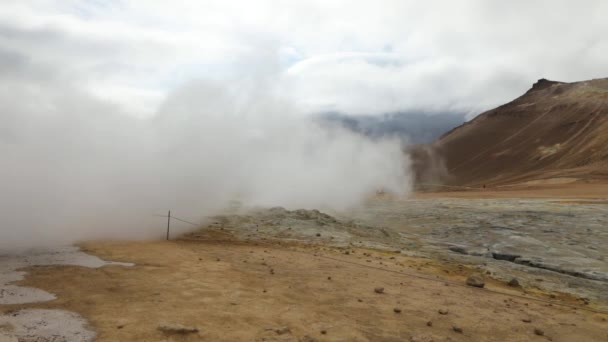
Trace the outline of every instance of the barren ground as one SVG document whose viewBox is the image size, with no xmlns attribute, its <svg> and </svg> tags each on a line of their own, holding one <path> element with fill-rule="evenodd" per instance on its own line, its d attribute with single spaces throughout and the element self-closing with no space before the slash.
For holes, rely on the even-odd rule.
<svg viewBox="0 0 608 342">
<path fill-rule="evenodd" d="M 511 272 L 512 263 L 475 256 L 460 260 L 459 253 L 429 254 L 422 248 L 393 248 L 391 221 L 397 217 L 382 217 L 390 234 L 383 238 L 355 224 L 338 227 L 317 218 L 311 221 L 311 226 L 291 227 L 291 216 L 270 222 L 249 217 L 241 222 L 227 218 L 181 240 L 129 242 L 120 241 L 86 242 L 81 246 L 84 251 L 107 260 L 136 263 L 133 267 L 110 265 L 99 268 L 54 265 L 29 268 L 27 277 L 16 284 L 40 288 L 56 295 L 56 299 L 41 303 L 2 305 L 0 311 L 5 314 L 22 309 L 61 309 L 78 313 L 86 319 L 97 333 L 97 341 L 543 341 L 608 341 L 608 314 L 593 311 L 607 304 L 600 298 L 585 304 L 574 294 L 544 288 L 541 280 L 568 275 L 522 271 L 517 274 L 523 287 L 508 287 L 500 272 Z M 602 196 L 567 196 L 569 190 L 561 191 L 566 196 L 554 196 L 552 187 L 547 197 L 551 200 L 530 203 L 541 206 L 551 206 L 565 199 L 585 213 L 606 205 L 596 200 Z M 159 326 L 176 324 L 199 328 L 197 333 L 176 334 L 160 332 Z M 480 289 L 464 285 L 467 276 L 480 270 L 486 277 L 486 288 Z M 431 210 L 452 212 L 461 224 L 469 202 L 459 209 L 439 202 Z M 423 243 L 425 222 L 420 222 L 421 217 L 411 217 L 413 231 Z M 366 212 L 381 216 L 394 205 L 387 199 Z M 484 193 L 489 199 L 507 197 L 503 191 L 492 194 L 488 191 Z M 420 194 L 422 198 L 442 199 L 444 194 Z M 370 243 L 354 243 L 369 233 Z M 13 327 L 4 324 L 0 330 L 9 333 Z M 459 197 L 472 192 L 457 192 L 449 195 Z M 512 202 L 499 202 L 491 205 L 510 206 Z M 384 293 L 375 293 L 377 287 L 384 287 Z M 601 292 L 605 282 L 596 281 Z M 550 212 L 538 210 L 542 218 Z M 251 229 L 244 223 L 257 225 Z M 384 247 L 372 248 L 376 243 Z"/>
<path fill-rule="evenodd" d="M 83 246 L 86 251 L 107 259 L 135 262 L 136 267 L 108 266 L 98 269 L 64 266 L 39 267 L 33 270 L 23 285 L 39 287 L 58 295 L 57 300 L 42 304 L 8 306 L 13 309 L 28 307 L 62 309 L 78 312 L 89 320 L 98 333 L 98 341 L 140 341 L 187 340 L 230 341 L 267 340 L 306 341 L 305 336 L 322 341 L 526 341 L 551 339 L 555 341 L 602 341 L 606 339 L 606 315 L 496 294 L 483 290 L 417 278 L 409 275 L 446 279 L 462 283 L 467 270 L 447 267 L 449 273 L 442 271 L 430 260 L 403 256 L 385 252 L 370 252 L 372 256 L 364 256 L 365 250 L 354 249 L 350 255 L 341 254 L 338 249 L 279 245 L 275 243 L 253 245 L 234 242 L 222 237 L 213 236 L 209 242 L 104 242 L 90 243 Z M 156 328 L 166 322 L 198 327 L 201 332 L 187 336 L 166 336 Z M 514 293 L 521 293 L 498 283 L 489 283 L 488 288 Z M 280 335 L 275 330 L 288 326 L 289 332 Z M 543 329 L 545 337 L 535 335 L 534 328 Z M 384 287 L 385 294 L 374 293 L 375 287 Z M 463 333 L 454 332 L 453 326 L 462 327 Z M 449 311 L 445 316 L 438 312 L 442 309 Z M 402 309 L 401 313 L 395 313 L 394 308 Z"/>
</svg>

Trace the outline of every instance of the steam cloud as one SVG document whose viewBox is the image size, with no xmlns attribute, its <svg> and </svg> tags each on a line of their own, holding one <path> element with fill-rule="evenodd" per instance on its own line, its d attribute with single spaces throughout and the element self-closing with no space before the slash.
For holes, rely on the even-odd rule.
<svg viewBox="0 0 608 342">
<path fill-rule="evenodd" d="M 394 139 L 371 139 L 335 126 L 322 127 L 266 86 L 216 83 L 199 81 L 183 86 L 169 95 L 154 117 L 142 119 L 121 112 L 120 108 L 98 100 L 70 86 L 14 84 L 0 91 L 0 152 L 2 156 L 0 209 L 1 249 L 67 243 L 87 239 L 155 238 L 162 236 L 164 221 L 154 215 L 165 214 L 168 208 L 184 218 L 199 220 L 220 210 L 235 197 L 247 205 L 282 206 L 293 208 L 322 208 L 339 209 L 356 205 L 379 187 L 404 195 L 410 188 L 409 160 L 404 154 L 399 141 Z"/>
</svg>

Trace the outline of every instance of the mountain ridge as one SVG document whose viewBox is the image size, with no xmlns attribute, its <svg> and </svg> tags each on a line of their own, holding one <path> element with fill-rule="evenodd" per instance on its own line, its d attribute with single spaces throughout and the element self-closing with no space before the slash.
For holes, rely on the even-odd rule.
<svg viewBox="0 0 608 342">
<path fill-rule="evenodd" d="M 436 141 L 425 147 L 434 151 L 425 155 L 438 155 L 444 160 L 445 168 L 439 175 L 441 182 L 450 185 L 473 186 L 514 184 L 535 180 L 562 178 L 588 181 L 601 179 L 608 180 L 608 78 L 603 78 L 571 83 L 547 80 L 543 78 L 534 83 L 528 91 L 514 100 L 483 113 L 473 119 L 442 134 Z M 429 161 L 421 160 L 419 152 L 417 157 L 412 153 L 417 170 L 417 179 L 422 174 L 430 172 Z"/>
</svg>

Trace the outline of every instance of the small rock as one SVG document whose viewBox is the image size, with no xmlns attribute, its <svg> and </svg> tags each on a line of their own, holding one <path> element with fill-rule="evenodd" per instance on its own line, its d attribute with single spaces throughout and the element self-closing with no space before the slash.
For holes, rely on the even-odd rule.
<svg viewBox="0 0 608 342">
<path fill-rule="evenodd" d="M 302 337 L 299 340 L 299 342 L 315 342 L 318 340 L 308 335 L 306 335 Z"/>
<path fill-rule="evenodd" d="M 316 233 L 316 236 L 319 237 L 322 235 L 320 233 Z"/>
<path fill-rule="evenodd" d="M 512 278 L 507 284 L 508 286 L 515 287 L 519 287 L 521 286 L 519 280 L 516 278 Z"/>
<path fill-rule="evenodd" d="M 485 282 L 482 276 L 478 274 L 474 274 L 470 276 L 469 276 L 466 281 L 466 284 L 473 287 L 482 288 L 485 286 Z"/>
<path fill-rule="evenodd" d="M 458 333 L 463 333 L 463 329 L 461 327 L 457 326 L 454 326 L 452 327 L 453 331 L 454 331 Z"/>
<path fill-rule="evenodd" d="M 429 321 L 425 324 L 429 327 L 432 327 L 433 324 L 432 321 Z"/>
<path fill-rule="evenodd" d="M 157 329 L 167 334 L 187 334 L 196 333 L 200 330 L 199 329 L 195 327 L 190 327 L 179 324 L 160 324 Z"/>
<path fill-rule="evenodd" d="M 383 294 L 384 292 L 384 288 L 382 287 L 376 287 L 375 289 L 374 287 L 374 292 L 379 294 Z"/>
<path fill-rule="evenodd" d="M 329 280 L 331 280 L 332 279 L 330 275 L 329 277 L 326 278 Z"/>
<path fill-rule="evenodd" d="M 447 315 L 449 311 L 447 310 L 449 309 L 440 309 L 439 308 L 438 313 L 442 315 Z"/>
<path fill-rule="evenodd" d="M 289 327 L 281 327 L 274 330 L 278 335 L 283 335 L 291 332 Z"/>
<path fill-rule="evenodd" d="M 538 328 L 535 328 L 534 330 L 534 334 L 540 336 L 544 336 L 544 331 Z"/>
<path fill-rule="evenodd" d="M 321 334 L 325 335 L 328 333 L 326 332 L 328 331 L 324 330 L 319 331 L 321 332 Z"/>
<path fill-rule="evenodd" d="M 395 308 L 392 310 L 396 313 L 400 313 L 403 311 L 399 308 Z"/>
<path fill-rule="evenodd" d="M 363 300 L 362 299 L 358 299 L 358 302 L 363 302 Z"/>
<path fill-rule="evenodd" d="M 521 320 L 523 321 L 521 322 L 530 323 L 531 323 L 531 319 L 529 318 L 525 318 Z"/>
<path fill-rule="evenodd" d="M 461 254 L 468 254 L 467 250 L 463 247 L 459 246 L 453 246 L 449 248 L 450 251 Z"/>
<path fill-rule="evenodd" d="M 424 335 L 415 335 L 410 338 L 410 342 L 434 342 L 435 340 L 434 336 L 422 334 Z"/>
<path fill-rule="evenodd" d="M 220 260 L 220 258 L 218 258 L 215 260 L 219 262 Z"/>
</svg>

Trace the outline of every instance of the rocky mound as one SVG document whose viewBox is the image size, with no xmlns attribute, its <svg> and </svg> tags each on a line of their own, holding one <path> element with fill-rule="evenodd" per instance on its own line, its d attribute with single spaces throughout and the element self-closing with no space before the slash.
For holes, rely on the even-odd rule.
<svg viewBox="0 0 608 342">
<path fill-rule="evenodd" d="M 365 247 L 384 249 L 393 249 L 398 248 L 400 238 L 399 234 L 391 230 L 380 227 L 372 227 L 349 221 L 341 220 L 317 210 L 308 210 L 302 209 L 290 210 L 280 207 L 251 210 L 244 213 L 222 215 L 214 217 L 210 227 L 221 229 L 243 239 L 280 239 L 286 241 L 322 243 L 337 246 L 346 246 L 353 245 Z M 195 239 L 202 235 L 198 232 L 185 236 L 189 239 Z"/>
</svg>

